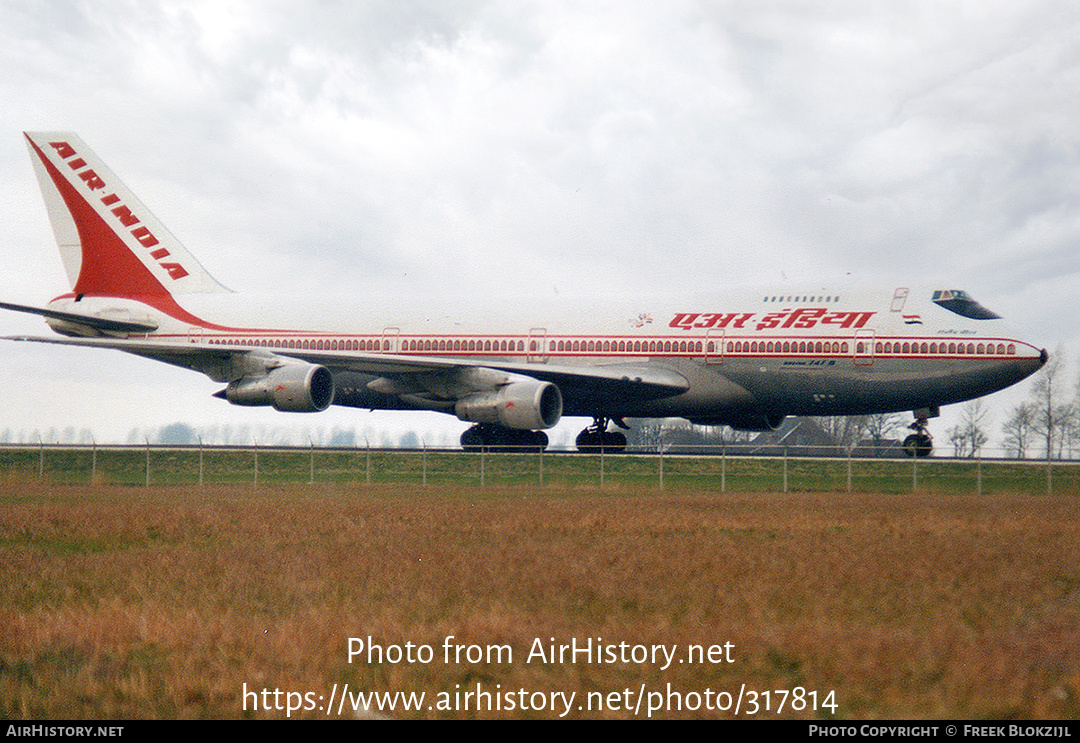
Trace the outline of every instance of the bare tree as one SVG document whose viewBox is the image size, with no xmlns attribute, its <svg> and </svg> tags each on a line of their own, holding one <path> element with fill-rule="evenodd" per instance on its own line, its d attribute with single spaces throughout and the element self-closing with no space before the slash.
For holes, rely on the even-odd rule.
<svg viewBox="0 0 1080 743">
<path fill-rule="evenodd" d="M 829 417 L 813 418 L 817 423 L 836 443 L 845 453 L 850 451 L 858 445 L 867 428 L 866 416 L 833 416 Z"/>
<path fill-rule="evenodd" d="M 726 426 L 715 426 L 695 425 L 684 419 L 675 418 L 663 420 L 661 435 L 664 447 L 682 446 L 687 447 L 722 447 L 728 444 L 752 440 L 757 433 L 732 429 Z"/>
<path fill-rule="evenodd" d="M 1010 456 L 1022 459 L 1027 457 L 1029 447 L 1035 434 L 1035 421 L 1038 407 L 1032 402 L 1024 402 L 1013 408 L 1011 415 L 1003 425 L 1004 443 L 1006 449 Z"/>
<path fill-rule="evenodd" d="M 902 415 L 895 413 L 884 413 L 865 416 L 864 431 L 876 448 L 880 448 L 888 438 L 902 426 Z"/>
<path fill-rule="evenodd" d="M 706 426 L 694 425 L 681 418 L 659 419 L 628 419 L 627 423 L 632 427 L 626 432 L 628 447 L 650 451 L 658 451 L 660 447 L 685 446 L 693 447 L 714 446 L 721 447 L 734 441 L 749 440 L 751 434 L 735 431 L 724 426 Z"/>
<path fill-rule="evenodd" d="M 1074 388 L 1075 394 L 1073 399 L 1066 410 L 1061 410 L 1062 414 L 1059 420 L 1061 424 L 1061 449 L 1067 450 L 1069 458 L 1075 458 L 1080 447 L 1080 383 Z"/>
<path fill-rule="evenodd" d="M 1063 430 L 1074 413 L 1074 405 L 1070 402 L 1063 402 L 1062 378 L 1064 371 L 1064 362 L 1060 348 L 1053 354 L 1035 379 L 1032 387 L 1035 409 L 1034 431 L 1044 443 L 1045 456 L 1048 461 L 1060 453 L 1063 443 Z"/>
<path fill-rule="evenodd" d="M 975 457 L 988 440 L 984 430 L 989 414 L 984 402 L 980 397 L 966 402 L 963 408 L 959 424 L 951 429 L 949 435 L 954 448 L 954 457 Z"/>
<path fill-rule="evenodd" d="M 632 428 L 626 433 L 628 447 L 648 451 L 658 451 L 662 443 L 663 437 L 663 424 L 661 420 L 655 419 L 630 419 L 626 421 Z"/>
</svg>

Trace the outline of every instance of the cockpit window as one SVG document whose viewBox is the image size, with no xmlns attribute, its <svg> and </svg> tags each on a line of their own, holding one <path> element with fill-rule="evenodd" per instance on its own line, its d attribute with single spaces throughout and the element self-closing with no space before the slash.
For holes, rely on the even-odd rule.
<svg viewBox="0 0 1080 743">
<path fill-rule="evenodd" d="M 936 290 L 933 294 L 933 302 L 961 316 L 977 320 L 994 319 L 999 319 L 1000 316 L 979 304 L 964 291 L 960 290 Z"/>
</svg>

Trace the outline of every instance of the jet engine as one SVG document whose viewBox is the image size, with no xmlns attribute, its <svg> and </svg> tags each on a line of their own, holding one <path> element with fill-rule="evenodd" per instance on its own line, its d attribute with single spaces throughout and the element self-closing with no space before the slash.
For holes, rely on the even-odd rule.
<svg viewBox="0 0 1080 743">
<path fill-rule="evenodd" d="M 233 404 L 249 406 L 271 405 L 280 412 L 322 412 L 332 403 L 334 396 L 334 383 L 332 373 L 323 366 L 303 363 L 289 363 L 275 368 L 260 376 L 246 376 L 230 383 L 226 389 L 217 395 L 223 397 Z"/>
<path fill-rule="evenodd" d="M 483 391 L 470 394 L 457 401 L 454 410 L 460 420 L 481 423 L 497 423 L 507 428 L 531 430 L 551 428 L 561 419 L 563 405 L 561 393 L 554 384 L 533 380 L 514 382 L 489 391 Z"/>
</svg>

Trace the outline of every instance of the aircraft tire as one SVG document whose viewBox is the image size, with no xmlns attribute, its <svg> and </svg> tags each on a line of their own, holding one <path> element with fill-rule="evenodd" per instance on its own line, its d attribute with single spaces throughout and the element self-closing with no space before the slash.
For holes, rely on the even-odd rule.
<svg viewBox="0 0 1080 743">
<path fill-rule="evenodd" d="M 932 439 L 928 434 L 915 433 L 910 435 L 905 438 L 902 444 L 902 449 L 907 457 L 916 457 L 921 458 L 930 456 L 933 450 Z"/>
<path fill-rule="evenodd" d="M 584 453 L 619 453 L 624 452 L 627 444 L 626 436 L 620 432 L 594 431 L 586 428 L 577 435 L 575 442 L 577 450 Z"/>
<path fill-rule="evenodd" d="M 477 424 L 462 433 L 460 440 L 463 450 L 470 452 L 477 452 L 481 451 L 513 453 L 541 451 L 548 446 L 549 439 L 545 431 L 517 430 L 495 425 Z"/>
<path fill-rule="evenodd" d="M 471 427 L 462 433 L 460 439 L 460 443 L 463 450 L 467 452 L 479 452 L 485 445 L 485 437 L 481 425 L 477 425 Z"/>
</svg>

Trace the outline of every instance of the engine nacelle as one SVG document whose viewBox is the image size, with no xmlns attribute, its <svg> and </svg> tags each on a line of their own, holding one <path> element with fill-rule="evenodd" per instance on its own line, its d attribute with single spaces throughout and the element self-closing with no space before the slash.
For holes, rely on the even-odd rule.
<svg viewBox="0 0 1080 743">
<path fill-rule="evenodd" d="M 252 406 L 272 405 L 275 409 L 285 412 L 321 412 L 330 406 L 334 396 L 334 383 L 332 373 L 323 366 L 300 363 L 291 363 L 276 368 L 262 376 L 248 376 L 229 384 L 223 395 L 229 402 L 239 405 Z"/>
<path fill-rule="evenodd" d="M 563 405 L 561 393 L 554 384 L 533 380 L 513 382 L 494 390 L 474 393 L 460 399 L 453 409 L 460 420 L 481 423 L 496 423 L 508 428 L 530 430 L 550 428 L 558 423 L 562 414 Z"/>
</svg>

